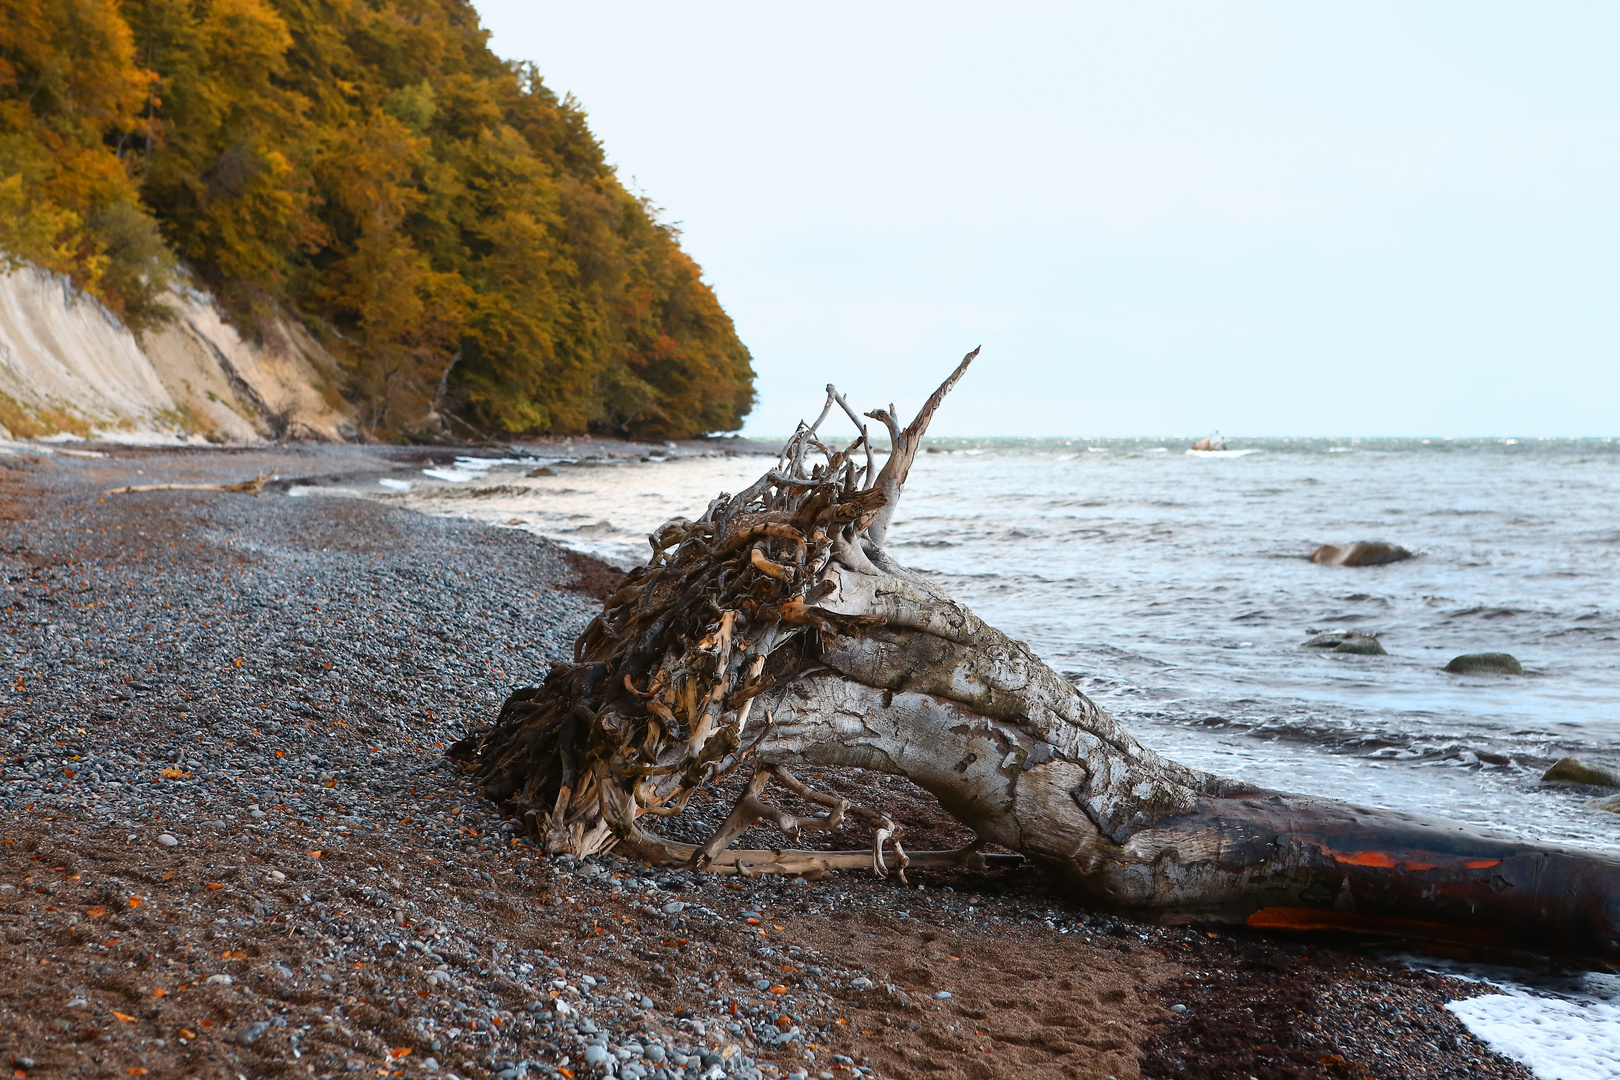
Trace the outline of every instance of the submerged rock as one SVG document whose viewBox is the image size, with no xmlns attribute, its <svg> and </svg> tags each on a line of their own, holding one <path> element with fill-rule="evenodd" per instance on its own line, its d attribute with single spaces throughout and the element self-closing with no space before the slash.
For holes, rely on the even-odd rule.
<svg viewBox="0 0 1620 1080">
<path fill-rule="evenodd" d="M 1329 650 L 1333 652 L 1366 655 L 1388 655 L 1376 637 L 1365 633 L 1340 631 L 1317 634 L 1299 647 Z"/>
<path fill-rule="evenodd" d="M 1346 546 L 1323 545 L 1314 550 L 1310 556 L 1311 562 L 1320 564 L 1355 567 L 1381 565 L 1413 558 L 1413 553 L 1401 546 L 1381 541 L 1357 541 Z"/>
<path fill-rule="evenodd" d="M 1455 657 L 1443 668 L 1447 672 L 1461 674 L 1488 673 L 1514 675 L 1523 675 L 1522 665 L 1516 658 L 1506 653 L 1486 652 L 1488 653 L 1466 654 Z"/>
<path fill-rule="evenodd" d="M 1575 757 L 1564 757 L 1551 766 L 1541 778 L 1542 782 L 1564 782 L 1616 788 L 1620 788 L 1620 773 L 1605 766 L 1586 763 Z M 1616 812 L 1620 812 L 1620 807 L 1616 807 Z"/>
<path fill-rule="evenodd" d="M 1591 799 L 1585 804 L 1588 808 L 1620 814 L 1620 794 Z"/>
</svg>

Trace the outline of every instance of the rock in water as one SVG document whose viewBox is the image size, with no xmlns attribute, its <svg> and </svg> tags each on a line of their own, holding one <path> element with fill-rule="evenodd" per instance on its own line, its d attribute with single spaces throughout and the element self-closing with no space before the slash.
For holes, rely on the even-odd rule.
<svg viewBox="0 0 1620 1080">
<path fill-rule="evenodd" d="M 1328 632 L 1314 636 L 1299 647 L 1329 650 L 1333 652 L 1366 655 L 1386 655 L 1386 651 L 1376 637 L 1358 632 Z"/>
<path fill-rule="evenodd" d="M 1588 764 L 1575 757 L 1566 757 L 1556 762 L 1541 778 L 1542 782 L 1567 782 L 1615 788 L 1620 788 L 1620 773 L 1601 765 Z"/>
<path fill-rule="evenodd" d="M 1519 661 L 1510 654 L 1490 652 L 1488 653 L 1466 654 L 1455 657 L 1443 668 L 1447 672 L 1461 674 L 1488 673 L 1514 675 L 1523 675 L 1523 669 Z"/>
<path fill-rule="evenodd" d="M 1381 541 L 1358 541 L 1345 546 L 1322 545 L 1312 552 L 1310 559 L 1313 563 L 1354 567 L 1382 565 L 1412 558 L 1414 553 L 1401 546 Z"/>
</svg>

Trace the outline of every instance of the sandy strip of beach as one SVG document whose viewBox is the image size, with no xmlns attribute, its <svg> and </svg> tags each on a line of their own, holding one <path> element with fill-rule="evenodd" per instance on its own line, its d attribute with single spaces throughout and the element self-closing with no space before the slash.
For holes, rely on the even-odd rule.
<svg viewBox="0 0 1620 1080">
<path fill-rule="evenodd" d="M 1371 954 L 1300 940 L 1147 925 L 1078 908 L 1027 869 L 914 876 L 910 885 L 854 873 L 817 881 L 720 879 L 604 858 L 583 863 L 541 855 L 444 759 L 444 747 L 491 718 L 511 689 L 538 681 L 594 611 L 607 573 L 534 536 L 347 498 L 285 495 L 285 480 L 311 487 L 430 463 L 424 449 L 296 445 L 234 451 L 99 447 L 101 458 L 21 451 L 0 459 L 0 568 L 5 576 L 0 746 L 0 1060 L 18 1076 L 288 1076 L 665 1077 L 1210 1077 L 1529 1077 L 1475 1040 L 1442 1005 L 1489 989 L 1398 966 Z M 920 790 L 865 774 L 826 780 L 885 804 L 919 837 L 954 827 Z M 131 485 L 240 482 L 264 473 L 282 478 L 258 495 L 181 489 L 105 495 Z"/>
</svg>

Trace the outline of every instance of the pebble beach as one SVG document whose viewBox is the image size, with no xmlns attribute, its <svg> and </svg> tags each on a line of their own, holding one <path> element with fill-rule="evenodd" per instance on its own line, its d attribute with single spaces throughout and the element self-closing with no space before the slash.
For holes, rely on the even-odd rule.
<svg viewBox="0 0 1620 1080">
<path fill-rule="evenodd" d="M 405 1077 L 846 1080 L 855 1077 L 1214 1078 L 1531 1077 L 1472 1037 L 1444 1004 L 1493 991 L 1335 942 L 1139 923 L 1073 905 L 1028 867 L 886 879 L 844 872 L 820 881 L 728 878 L 648 867 L 611 856 L 582 861 L 544 856 L 444 757 L 447 746 L 488 723 L 511 690 L 538 682 L 596 610 L 610 569 L 527 533 L 319 492 L 456 456 L 417 448 L 293 445 L 246 450 L 98 447 L 14 447 L 0 459 L 0 566 L 5 633 L 0 645 L 0 1062 L 20 1077 Z M 915 835 L 950 826 L 926 794 L 885 777 L 825 777 L 829 787 L 884 802 Z M 260 495 L 189 488 L 108 494 L 129 485 L 230 483 L 270 476 Z M 689 825 L 725 816 L 724 790 Z"/>
</svg>

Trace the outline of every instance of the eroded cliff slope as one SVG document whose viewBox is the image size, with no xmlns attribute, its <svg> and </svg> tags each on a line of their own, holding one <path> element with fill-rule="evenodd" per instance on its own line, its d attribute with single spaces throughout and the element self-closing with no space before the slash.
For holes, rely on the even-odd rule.
<svg viewBox="0 0 1620 1080">
<path fill-rule="evenodd" d="M 207 294 L 188 288 L 171 291 L 163 298 L 176 315 L 170 324 L 137 336 L 95 299 L 75 290 L 68 278 L 27 266 L 0 276 L 0 430 L 5 437 L 28 438 L 66 435 L 134 442 L 205 441 L 250 444 L 282 438 L 339 440 L 359 437 L 349 409 L 333 386 L 338 376 L 337 362 L 296 322 L 278 317 L 259 340 L 244 339 Z"/>
</svg>

